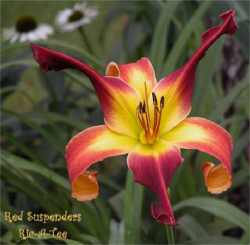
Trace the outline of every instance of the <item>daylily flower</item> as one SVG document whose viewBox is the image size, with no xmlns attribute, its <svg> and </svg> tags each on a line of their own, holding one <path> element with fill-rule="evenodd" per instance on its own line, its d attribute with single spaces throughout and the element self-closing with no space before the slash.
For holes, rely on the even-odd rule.
<svg viewBox="0 0 250 245">
<path fill-rule="evenodd" d="M 100 74 L 88 65 L 76 59 L 59 52 L 32 44 L 33 53 L 36 60 L 45 71 L 52 70 L 60 70 L 68 68 L 77 69 L 90 78 L 99 99 L 104 116 L 104 124 L 86 129 L 79 133 L 71 139 L 66 148 L 66 156 L 68 171 L 72 188 L 72 196 L 81 201 L 90 200 L 97 197 L 99 189 L 95 173 L 87 170 L 91 165 L 108 157 L 128 154 L 127 161 L 128 167 L 133 173 L 135 181 L 145 186 L 157 195 L 158 201 L 151 205 L 151 215 L 161 223 L 175 225 L 175 220 L 167 191 L 175 171 L 182 164 L 182 160 L 180 149 L 196 149 L 209 154 L 219 160 L 219 164 L 216 165 L 210 162 L 206 162 L 203 167 L 205 182 L 209 192 L 216 194 L 226 190 L 232 185 L 231 166 L 232 140 L 230 134 L 224 129 L 215 123 L 206 119 L 198 117 L 187 117 L 191 110 L 191 101 L 196 67 L 208 48 L 223 34 L 233 34 L 237 28 L 234 11 L 230 10 L 220 15 L 224 23 L 210 29 L 202 35 L 201 45 L 183 67 L 157 82 L 154 71 L 149 59 L 143 58 L 134 63 L 120 65 L 113 62 L 108 64 L 105 75 Z"/>
</svg>

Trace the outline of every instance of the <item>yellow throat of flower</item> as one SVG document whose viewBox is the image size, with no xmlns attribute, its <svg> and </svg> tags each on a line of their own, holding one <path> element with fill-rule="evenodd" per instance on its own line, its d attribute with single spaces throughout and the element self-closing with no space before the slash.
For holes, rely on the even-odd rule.
<svg viewBox="0 0 250 245">
<path fill-rule="evenodd" d="M 136 112 L 138 120 L 140 125 L 143 130 L 140 135 L 140 139 L 141 143 L 146 144 L 153 144 L 157 138 L 159 132 L 161 117 L 162 111 L 164 107 L 164 96 L 161 96 L 159 104 L 158 101 L 157 97 L 155 93 L 152 93 L 153 111 L 152 119 L 149 110 L 149 105 L 147 89 L 146 82 L 144 83 L 145 91 L 145 96 L 143 101 L 141 101 L 137 107 L 137 112 Z"/>
</svg>

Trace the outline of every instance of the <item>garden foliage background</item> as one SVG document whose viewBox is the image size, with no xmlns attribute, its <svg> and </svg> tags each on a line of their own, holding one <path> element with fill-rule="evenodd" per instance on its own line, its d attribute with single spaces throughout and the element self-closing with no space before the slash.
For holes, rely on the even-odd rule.
<svg viewBox="0 0 250 245">
<path fill-rule="evenodd" d="M 176 174 L 172 183 L 170 193 L 178 223 L 175 232 L 177 244 L 249 244 L 249 78 L 248 74 L 249 50 L 249 1 L 170 1 L 90 1 L 89 4 L 98 8 L 99 13 L 96 19 L 84 27 L 84 31 L 91 47 L 89 50 L 78 31 L 67 33 L 57 32 L 48 39 L 39 43 L 82 59 L 104 73 L 106 63 L 112 60 L 121 63 L 131 62 L 143 56 L 149 56 L 156 70 L 158 79 L 183 64 L 199 45 L 201 33 L 211 26 L 218 23 L 218 14 L 230 8 L 236 9 L 239 28 L 234 37 L 223 37 L 209 50 L 199 65 L 196 77 L 196 83 L 193 101 L 192 115 L 198 115 L 215 121 L 228 129 L 234 138 L 233 169 L 233 187 L 228 191 L 218 196 L 211 196 L 205 189 L 200 169 L 202 162 L 209 156 L 195 152 L 184 152 L 185 162 Z M 101 195 L 93 202 L 81 203 L 71 198 L 70 190 L 64 157 L 64 148 L 69 139 L 77 132 L 88 127 L 102 123 L 102 115 L 96 96 L 88 79 L 75 71 L 55 72 L 43 73 L 33 59 L 29 44 L 1 41 L 1 48 L 1 212 L 26 210 L 41 213 L 61 213 L 65 211 L 83 214 L 81 223 L 58 223 L 59 228 L 68 231 L 70 239 L 59 243 L 76 244 L 107 244 L 134 243 L 145 244 L 166 243 L 165 227 L 157 223 L 150 217 L 149 210 L 150 201 L 154 198 L 148 191 L 144 191 L 143 197 L 133 196 L 135 189 L 140 187 L 129 182 L 125 158 L 120 157 L 109 159 L 95 166 L 99 173 L 98 178 L 101 184 Z M 14 25 L 17 18 L 21 15 L 34 15 L 37 21 L 53 24 L 58 11 L 73 6 L 76 1 L 21 1 L 1 1 L 1 28 Z M 1 241 L 6 244 L 56 244 L 60 242 L 52 239 L 19 241 L 18 229 L 25 227 L 35 230 L 54 225 L 23 222 L 8 224 L 1 216 Z"/>
</svg>

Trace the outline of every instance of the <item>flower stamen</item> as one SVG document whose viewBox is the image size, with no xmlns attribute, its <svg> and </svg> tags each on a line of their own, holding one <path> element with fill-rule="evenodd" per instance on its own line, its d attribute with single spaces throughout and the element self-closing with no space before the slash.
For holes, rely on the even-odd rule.
<svg viewBox="0 0 250 245">
<path fill-rule="evenodd" d="M 152 144 L 154 143 L 157 138 L 159 131 L 162 112 L 165 102 L 164 96 L 162 96 L 159 103 L 156 95 L 154 92 L 152 93 L 153 107 L 153 122 L 151 125 L 151 121 L 149 109 L 149 104 L 147 90 L 146 81 L 144 84 L 145 92 L 145 96 L 144 100 L 140 102 L 136 113 L 139 123 L 143 130 L 142 134 L 143 143 Z"/>
<path fill-rule="evenodd" d="M 160 124 L 161 119 L 162 111 L 164 107 L 164 103 L 165 105 L 164 101 L 164 97 L 162 96 L 160 100 L 160 110 L 158 111 L 158 115 L 159 115 L 157 119 L 157 125 L 154 132 L 156 136 L 158 135 Z"/>
<path fill-rule="evenodd" d="M 148 123 L 149 126 L 150 124 L 150 119 L 149 108 L 148 99 L 148 95 L 147 90 L 146 81 L 144 82 L 145 96 L 145 101 L 144 101 L 146 108 L 146 112 Z"/>
<path fill-rule="evenodd" d="M 144 110 L 142 103 L 140 102 L 139 106 L 137 108 L 137 117 L 142 127 L 146 132 L 147 129 L 146 124 L 143 116 Z"/>
</svg>

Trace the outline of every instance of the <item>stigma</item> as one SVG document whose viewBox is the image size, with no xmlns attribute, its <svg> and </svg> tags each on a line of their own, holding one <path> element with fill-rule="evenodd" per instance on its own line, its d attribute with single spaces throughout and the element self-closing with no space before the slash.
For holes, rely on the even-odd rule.
<svg viewBox="0 0 250 245">
<path fill-rule="evenodd" d="M 159 102 L 155 93 L 152 93 L 152 97 L 153 109 L 153 115 L 150 115 L 149 109 L 149 105 L 147 89 L 146 82 L 144 83 L 145 91 L 145 96 L 143 101 L 141 101 L 137 107 L 137 118 L 142 129 L 143 129 L 140 135 L 140 141 L 144 144 L 153 144 L 157 139 L 159 131 L 161 119 L 162 111 L 164 107 L 165 103 L 164 95 L 163 97 L 162 95 Z"/>
</svg>

